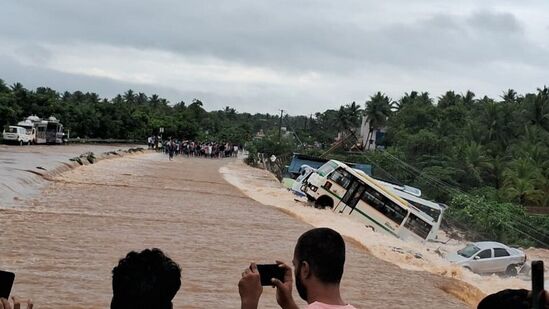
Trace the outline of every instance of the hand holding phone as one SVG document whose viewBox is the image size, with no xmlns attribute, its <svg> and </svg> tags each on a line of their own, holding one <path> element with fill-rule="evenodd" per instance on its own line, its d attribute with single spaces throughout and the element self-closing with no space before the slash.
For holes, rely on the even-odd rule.
<svg viewBox="0 0 549 309">
<path fill-rule="evenodd" d="M 257 267 L 260 277 L 261 285 L 264 286 L 271 286 L 272 284 L 272 278 L 273 278 L 277 279 L 284 283 L 284 279 L 285 269 L 280 267 L 278 264 L 258 264 Z"/>
<path fill-rule="evenodd" d="M 9 298 L 14 281 L 15 277 L 15 274 L 11 272 L 1 271 L 0 272 L 0 298 L 10 299 Z"/>
</svg>

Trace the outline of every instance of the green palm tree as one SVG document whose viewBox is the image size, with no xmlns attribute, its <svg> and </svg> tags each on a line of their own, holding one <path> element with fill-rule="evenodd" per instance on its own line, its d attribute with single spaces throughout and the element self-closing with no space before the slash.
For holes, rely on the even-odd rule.
<svg viewBox="0 0 549 309">
<path fill-rule="evenodd" d="M 462 101 L 465 105 L 470 106 L 474 104 L 475 102 L 475 93 L 471 92 L 473 91 L 468 90 L 464 96 L 462 93 L 461 99 L 462 97 Z"/>
<path fill-rule="evenodd" d="M 135 101 L 135 94 L 133 90 L 131 89 L 130 89 L 124 93 L 123 97 L 126 103 L 131 104 L 133 104 Z"/>
<path fill-rule="evenodd" d="M 538 93 L 535 95 L 527 95 L 524 101 L 523 112 L 526 118 L 525 120 L 532 124 L 532 125 L 539 126 L 549 131 L 549 88 L 545 87 L 542 89 L 538 89 Z"/>
<path fill-rule="evenodd" d="M 386 124 L 388 119 L 392 113 L 392 103 L 390 98 L 381 92 L 377 92 L 374 96 L 371 96 L 369 101 L 366 102 L 366 107 L 364 111 L 364 115 L 369 123 L 369 131 L 367 137 L 367 141 L 370 141 L 372 137 L 374 131 L 383 128 Z"/>
<path fill-rule="evenodd" d="M 516 91 L 512 89 L 507 89 L 509 90 L 505 91 L 501 97 L 502 98 L 504 103 L 512 104 L 516 104 L 518 102 L 518 98 L 517 93 Z"/>
<path fill-rule="evenodd" d="M 461 161 L 462 168 L 465 173 L 465 176 L 468 181 L 468 185 L 473 186 L 477 186 L 483 183 L 483 176 L 493 171 L 494 167 L 492 163 L 490 158 L 486 155 L 482 145 L 475 142 L 472 142 L 462 148 L 459 152 L 460 157 L 455 161 L 459 162 Z"/>
<path fill-rule="evenodd" d="M 447 91 L 445 94 L 440 97 L 439 98 L 437 106 L 440 108 L 444 108 L 457 105 L 461 100 L 461 96 L 454 93 L 456 92 L 453 91 Z"/>
<path fill-rule="evenodd" d="M 535 188 L 533 181 L 530 179 L 516 178 L 511 181 L 507 182 L 503 189 L 505 194 L 510 200 L 518 203 L 525 206 L 529 204 L 537 204 L 536 201 L 543 199 L 543 192 L 540 190 Z"/>
<path fill-rule="evenodd" d="M 531 158 L 518 158 L 511 162 L 503 173 L 504 179 L 503 191 L 505 196 L 510 200 L 518 203 L 522 205 L 537 205 L 543 197 L 543 191 L 538 188 L 541 176 L 543 176 L 540 169 Z"/>
</svg>

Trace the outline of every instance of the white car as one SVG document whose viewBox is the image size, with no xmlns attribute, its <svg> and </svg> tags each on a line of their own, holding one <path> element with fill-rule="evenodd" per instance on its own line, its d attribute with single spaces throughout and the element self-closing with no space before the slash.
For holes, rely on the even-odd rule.
<svg viewBox="0 0 549 309">
<path fill-rule="evenodd" d="M 25 144 L 30 145 L 32 142 L 33 137 L 25 128 L 18 126 L 10 126 L 7 128 L 8 129 L 3 131 L 3 138 L 4 142 L 8 142 L 15 143 L 22 145 Z"/>
<path fill-rule="evenodd" d="M 486 242 L 478 242 L 469 244 L 462 249 L 457 251 L 457 253 L 449 254 L 446 258 L 455 264 L 460 265 L 476 273 L 504 273 L 509 276 L 515 276 L 518 272 L 518 268 L 526 262 L 526 256 L 524 252 L 518 249 L 513 248 L 497 242 Z"/>
</svg>

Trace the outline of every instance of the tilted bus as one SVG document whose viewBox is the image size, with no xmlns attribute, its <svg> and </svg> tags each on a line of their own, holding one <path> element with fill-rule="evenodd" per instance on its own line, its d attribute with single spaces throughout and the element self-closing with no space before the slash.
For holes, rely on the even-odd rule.
<svg viewBox="0 0 549 309">
<path fill-rule="evenodd" d="M 353 169 L 341 162 L 334 160 L 330 160 L 322 166 L 314 173 L 310 175 L 302 190 L 310 200 L 314 200 L 316 207 L 323 208 L 329 207 L 335 212 L 349 215 L 364 223 L 367 228 L 403 239 L 409 239 L 424 240 L 435 239 L 438 229 L 433 223 L 433 219 L 411 205 L 403 199 L 385 188 L 374 179 Z"/>
<path fill-rule="evenodd" d="M 421 190 L 411 187 L 405 185 L 403 186 L 383 181 L 376 179 L 378 182 L 395 194 L 408 202 L 413 207 L 415 207 L 430 217 L 434 228 L 438 231 L 442 222 L 443 215 L 448 206 L 444 204 L 431 201 L 425 199 L 421 197 Z"/>
</svg>

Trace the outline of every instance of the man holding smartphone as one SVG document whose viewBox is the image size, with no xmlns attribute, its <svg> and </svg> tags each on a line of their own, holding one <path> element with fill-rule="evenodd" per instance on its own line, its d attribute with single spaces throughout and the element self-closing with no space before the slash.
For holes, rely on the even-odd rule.
<svg viewBox="0 0 549 309">
<path fill-rule="evenodd" d="M 343 274 L 345 259 L 345 243 L 340 234 L 330 228 L 315 228 L 301 235 L 297 242 L 294 252 L 293 264 L 295 269 L 296 288 L 301 298 L 308 303 L 306 309 L 355 309 L 343 301 L 340 292 L 340 282 Z M 262 292 L 261 277 L 256 265 L 252 263 L 243 273 L 238 285 L 241 298 L 241 309 L 256 309 Z M 291 267 L 281 261 L 277 261 L 278 266 L 284 270 L 283 281 L 272 277 L 271 284 L 277 288 L 276 299 L 282 309 L 293 309 L 298 308 L 293 298 L 292 293 L 293 280 Z"/>
</svg>

